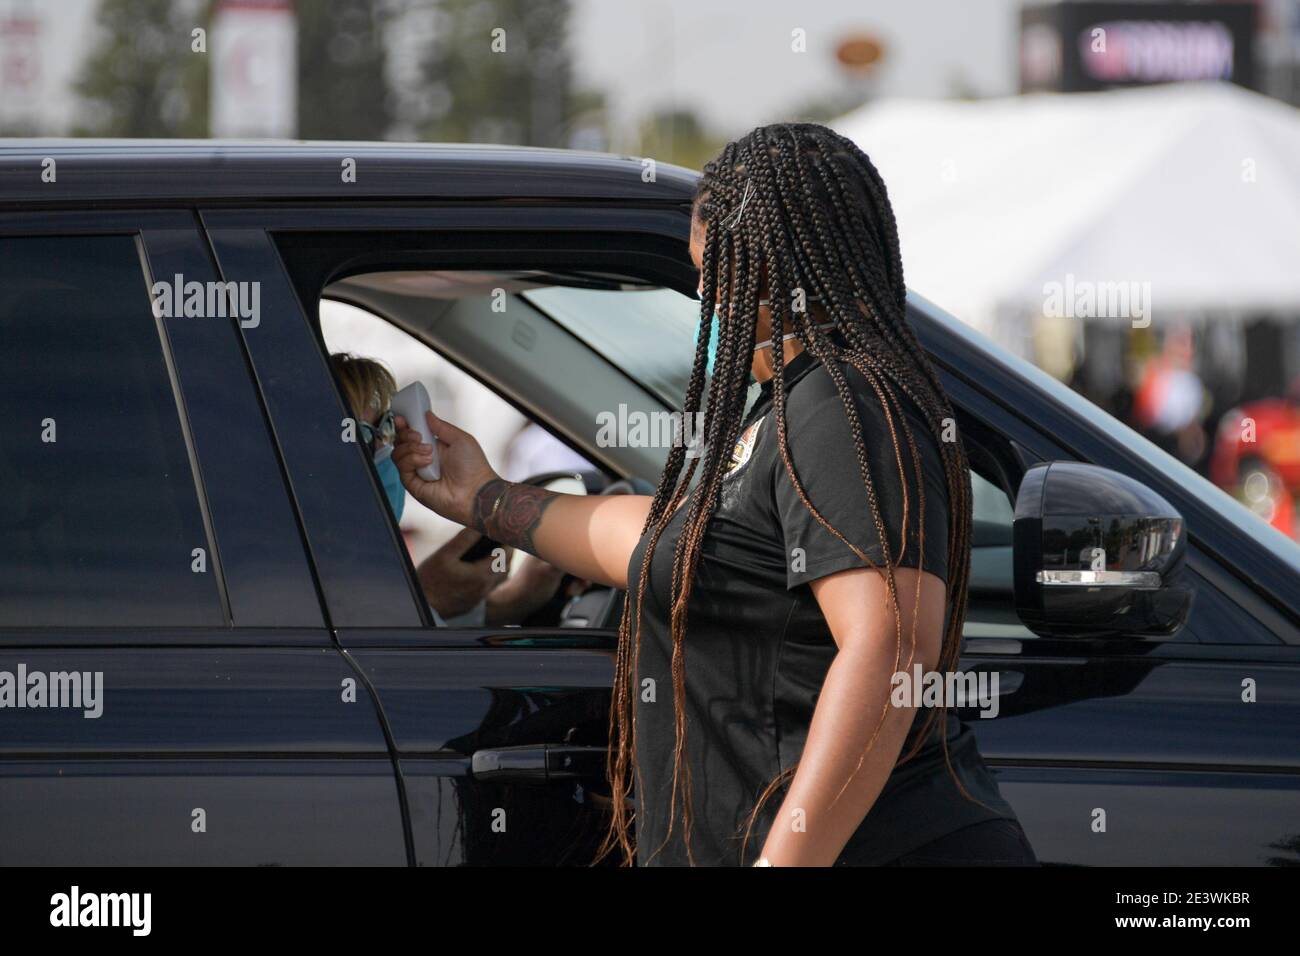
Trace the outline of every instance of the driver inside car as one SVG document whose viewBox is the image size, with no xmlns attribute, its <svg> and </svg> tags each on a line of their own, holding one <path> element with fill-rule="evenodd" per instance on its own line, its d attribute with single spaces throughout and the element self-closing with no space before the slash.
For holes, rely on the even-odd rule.
<svg viewBox="0 0 1300 956">
<path fill-rule="evenodd" d="M 519 624 L 544 605 L 556 594 L 563 573 L 532 555 L 525 555 L 514 574 L 507 576 L 495 569 L 496 558 L 490 553 L 475 561 L 465 561 L 461 558 L 481 536 L 476 530 L 464 528 L 422 561 L 415 572 L 437 625 L 480 626 Z M 391 458 L 395 429 L 391 401 L 398 388 L 392 374 L 378 361 L 345 353 L 330 355 L 332 368 L 344 391 L 361 439 L 370 451 L 391 512 L 399 522 L 407 496 Z"/>
</svg>

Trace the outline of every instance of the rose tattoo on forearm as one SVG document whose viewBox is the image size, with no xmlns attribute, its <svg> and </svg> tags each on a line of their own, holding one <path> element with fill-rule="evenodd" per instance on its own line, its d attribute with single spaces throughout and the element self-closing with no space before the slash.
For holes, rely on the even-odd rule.
<svg viewBox="0 0 1300 956">
<path fill-rule="evenodd" d="M 504 545 L 517 548 L 536 555 L 533 533 L 539 524 L 546 509 L 559 495 L 535 486 L 508 482 L 500 478 L 487 481 L 475 494 L 471 517 L 471 526 L 485 535 Z"/>
</svg>

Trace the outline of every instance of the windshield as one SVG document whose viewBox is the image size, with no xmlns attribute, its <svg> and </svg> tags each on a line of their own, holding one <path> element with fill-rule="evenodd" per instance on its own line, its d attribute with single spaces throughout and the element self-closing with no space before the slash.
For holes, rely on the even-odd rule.
<svg viewBox="0 0 1300 956">
<path fill-rule="evenodd" d="M 520 293 L 522 297 L 614 364 L 671 409 L 682 408 L 693 359 L 699 319 L 699 302 L 670 289 L 658 288 L 610 291 L 556 286 Z"/>
</svg>

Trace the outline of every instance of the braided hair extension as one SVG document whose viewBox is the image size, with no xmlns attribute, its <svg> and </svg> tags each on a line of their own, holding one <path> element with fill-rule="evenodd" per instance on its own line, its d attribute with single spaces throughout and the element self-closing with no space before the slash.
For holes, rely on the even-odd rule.
<svg viewBox="0 0 1300 956">
<path fill-rule="evenodd" d="M 888 425 L 903 503 L 897 557 L 906 553 L 910 516 L 915 517 L 918 554 L 924 554 L 925 494 L 920 455 L 899 391 L 920 411 L 942 458 L 949 508 L 947 618 L 937 669 L 947 672 L 957 665 L 967 602 L 971 524 L 970 472 L 962 442 L 943 439 L 956 420 L 937 374 L 905 319 L 906 294 L 896 223 L 884 183 L 868 157 L 853 142 L 826 127 L 806 122 L 763 125 L 728 145 L 702 170 L 692 215 L 704 228 L 700 326 L 683 408 L 683 419 L 703 414 L 704 452 L 689 459 L 682 441 L 671 448 L 642 532 L 648 537 L 634 599 L 624 602 L 616 658 L 607 770 L 612 790 L 612 820 L 595 860 L 620 847 L 626 866 L 636 858 L 625 799 L 635 781 L 644 813 L 646 796 L 635 761 L 635 664 L 640 644 L 641 610 L 651 561 L 664 529 L 684 502 L 688 513 L 673 553 L 671 628 L 675 748 L 667 834 L 657 853 L 674 833 L 680 791 L 682 836 L 691 865 L 691 768 L 685 758 L 685 640 L 688 605 L 705 531 L 720 501 L 731 442 L 741 426 L 764 272 L 772 315 L 772 408 L 781 459 L 795 492 L 812 518 L 884 577 L 895 622 L 896 672 L 910 669 L 915 653 L 921 581 L 917 578 L 907 664 L 902 665 L 903 626 L 894 569 L 898 566 L 876 493 L 876 482 L 887 478 L 872 473 L 852 389 L 842 367 L 851 365 L 867 381 Z M 786 328 L 820 361 L 832 379 L 850 425 L 867 502 L 882 547 L 880 566 L 836 530 L 808 499 L 790 455 L 785 419 L 786 393 L 780 336 Z M 797 764 L 786 768 L 761 792 L 745 827 L 741 859 L 763 804 L 795 774 Z M 793 308 L 798 294 L 821 299 L 834 328 L 820 331 L 806 310 Z M 937 717 L 947 718 L 947 701 L 927 714 L 913 747 L 896 762 L 901 765 L 917 752 Z M 705 396 L 706 358 L 715 306 L 719 322 L 714 372 Z M 941 735 L 945 762 L 963 796 L 974 800 L 953 772 L 945 734 Z M 887 699 L 866 749 L 874 745 L 889 712 Z M 910 459 L 916 487 L 912 490 L 903 465 Z"/>
</svg>

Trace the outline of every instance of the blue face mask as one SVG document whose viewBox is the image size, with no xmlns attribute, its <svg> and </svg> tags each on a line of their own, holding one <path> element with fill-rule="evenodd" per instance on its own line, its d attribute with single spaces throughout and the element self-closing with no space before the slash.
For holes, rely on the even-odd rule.
<svg viewBox="0 0 1300 956">
<path fill-rule="evenodd" d="M 384 454 L 382 460 L 376 461 L 375 466 L 387 498 L 389 506 L 396 520 L 400 521 L 404 507 L 406 494 L 397 467 L 391 458 L 391 446 L 386 446 L 381 453 L 387 450 L 390 454 Z"/>
</svg>

